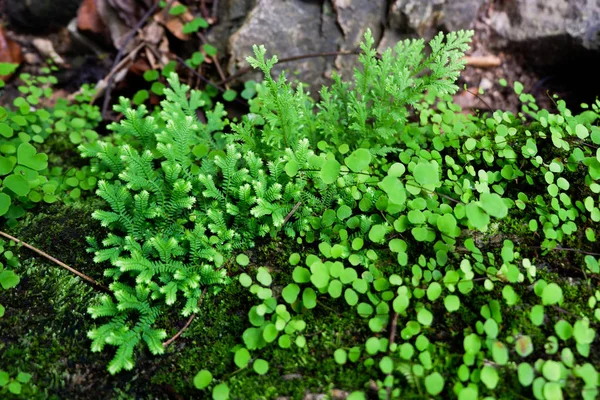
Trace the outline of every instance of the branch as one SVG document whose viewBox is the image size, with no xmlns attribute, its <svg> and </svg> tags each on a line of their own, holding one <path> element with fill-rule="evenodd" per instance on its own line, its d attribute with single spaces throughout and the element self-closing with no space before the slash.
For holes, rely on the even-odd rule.
<svg viewBox="0 0 600 400">
<path fill-rule="evenodd" d="M 59 260 L 36 248 L 4 232 L 0 231 L 0 235 L 13 241 L 18 244 L 21 244 L 25 247 L 33 251 L 55 263 L 90 283 L 94 286 L 108 293 L 112 293 L 109 288 L 101 284 L 90 277 L 82 273 L 67 265 Z"/>
<path fill-rule="evenodd" d="M 172 337 L 163 343 L 163 347 L 167 347 L 177 339 L 190 325 L 195 318 L 197 313 L 193 313 L 189 318 L 185 325 Z M 207 291 L 207 287 L 205 287 L 198 301 L 198 305 L 201 303 Z"/>
<path fill-rule="evenodd" d="M 146 12 L 138 22 L 134 28 L 130 31 L 122 42 L 116 57 L 111 68 L 111 71 L 117 67 L 124 55 L 125 50 L 130 41 L 131 41 L 139 29 L 145 24 L 148 19 L 156 10 L 159 7 L 160 1 L 156 1 L 154 5 Z M 106 114 L 110 104 L 112 87 L 114 82 L 114 74 L 109 77 L 106 89 L 104 99 L 102 110 L 102 116 L 106 119 Z"/>
</svg>

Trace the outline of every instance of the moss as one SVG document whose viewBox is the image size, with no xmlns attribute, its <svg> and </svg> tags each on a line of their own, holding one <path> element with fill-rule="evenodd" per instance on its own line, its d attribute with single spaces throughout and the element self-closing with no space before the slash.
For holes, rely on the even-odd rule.
<svg viewBox="0 0 600 400">
<path fill-rule="evenodd" d="M 314 312 L 307 312 L 302 315 L 307 324 L 307 346 L 302 349 L 293 346 L 289 349 L 281 349 L 274 343 L 252 353 L 253 357 L 269 360 L 270 368 L 268 374 L 260 377 L 249 368 L 238 371 L 233 362 L 233 348 L 243 343 L 241 338 L 244 330 L 250 326 L 247 315 L 251 307 L 259 302 L 248 290 L 234 282 L 217 295 L 202 302 L 201 310 L 188 330 L 171 347 L 152 379 L 152 383 L 163 386 L 169 385 L 178 394 L 187 398 L 209 395 L 193 388 L 193 378 L 200 369 L 208 369 L 218 381 L 226 378 L 234 398 L 252 399 L 273 398 L 279 396 L 288 396 L 293 399 L 303 398 L 306 392 L 323 393 L 334 387 L 349 390 L 362 389 L 363 385 L 368 382 L 369 372 L 361 363 L 354 368 L 344 368 L 335 363 L 332 353 L 338 348 L 364 342 L 368 336 L 365 322 L 355 312 L 339 302 L 327 302 L 328 309 L 317 308 Z M 289 254 L 295 250 L 302 250 L 293 242 L 274 242 L 263 243 L 250 253 L 252 264 L 246 269 L 251 275 L 257 266 L 267 266 L 274 278 L 272 287 L 276 293 L 290 280 L 292 270 L 288 261 Z M 173 334 L 185 321 L 181 319 L 169 334 Z M 291 249 L 287 253 L 281 249 Z"/>
</svg>

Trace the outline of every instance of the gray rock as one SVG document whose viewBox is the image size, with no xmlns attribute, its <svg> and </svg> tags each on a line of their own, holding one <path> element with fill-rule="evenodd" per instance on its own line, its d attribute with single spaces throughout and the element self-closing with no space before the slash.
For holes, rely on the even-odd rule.
<svg viewBox="0 0 600 400">
<path fill-rule="evenodd" d="M 498 4 L 491 15 L 488 22 L 495 31 L 510 44 L 519 44 L 525 46 L 525 51 L 532 53 L 543 61 L 552 62 L 554 58 L 552 52 L 557 56 L 564 52 L 564 46 L 574 45 L 587 50 L 600 50 L 600 3 L 596 0 L 514 0 L 514 1 Z"/>
<path fill-rule="evenodd" d="M 371 29 L 373 36 L 377 43 L 382 35 L 383 20 L 385 22 L 386 9 L 387 5 L 385 0 L 333 0 L 334 9 L 336 14 L 336 21 L 343 33 L 343 41 L 340 46 L 339 50 L 356 50 L 359 46 L 367 29 Z M 343 57 L 337 57 L 335 61 L 335 67 L 342 76 L 348 78 L 352 73 L 356 64 L 356 58 L 349 59 L 346 55 Z M 347 62 L 350 60 L 354 62 Z"/>
<path fill-rule="evenodd" d="M 76 16 L 77 10 L 83 0 L 31 0 L 27 1 L 21 0 L 6 0 L 4 7 L 5 11 L 8 15 L 11 23 L 26 29 L 36 31 L 42 31 L 59 28 L 68 24 L 69 20 Z"/>
<path fill-rule="evenodd" d="M 479 9 L 485 0 L 396 0 L 391 4 L 388 16 L 388 24 L 391 29 L 399 33 L 407 33 L 414 32 L 419 36 L 428 39 L 432 37 L 440 30 L 452 31 L 471 28 L 477 16 Z"/>
<path fill-rule="evenodd" d="M 377 41 L 381 37 L 382 23 L 385 18 L 386 0 L 335 0 L 329 1 L 305 0 L 258 0 L 255 7 L 246 18 L 243 24 L 229 39 L 229 51 L 230 59 L 227 70 L 231 74 L 247 66 L 245 58 L 252 53 L 252 44 L 264 44 L 270 54 L 277 54 L 279 59 L 306 54 L 334 52 L 342 50 L 356 50 L 366 29 L 371 28 Z M 300 81 L 309 83 L 311 93 L 316 94 L 323 84 L 327 83 L 334 67 L 344 76 L 348 76 L 356 65 L 357 56 L 345 56 L 343 57 L 321 57 L 309 58 L 278 65 L 275 70 L 276 74 L 284 68 L 290 72 L 299 71 L 294 77 Z M 257 74 L 252 77 L 256 79 L 261 77 Z"/>
<path fill-rule="evenodd" d="M 247 66 L 246 57 L 253 54 L 252 45 L 257 44 L 262 44 L 267 48 L 268 56 L 277 54 L 279 59 L 311 53 L 337 51 L 341 33 L 335 27 L 332 20 L 333 15 L 325 15 L 325 6 L 319 2 L 311 1 L 283 0 L 259 0 L 254 8 L 247 17 L 244 23 L 229 39 L 230 60 L 228 66 L 228 71 L 231 75 L 239 69 Z M 311 83 L 313 92 L 319 89 L 324 82 L 323 74 L 326 69 L 327 61 L 324 57 L 315 57 L 278 65 L 274 72 L 279 73 L 283 68 L 293 71 L 303 71 L 297 78 L 301 81 Z M 260 79 L 258 74 L 252 77 Z"/>
</svg>

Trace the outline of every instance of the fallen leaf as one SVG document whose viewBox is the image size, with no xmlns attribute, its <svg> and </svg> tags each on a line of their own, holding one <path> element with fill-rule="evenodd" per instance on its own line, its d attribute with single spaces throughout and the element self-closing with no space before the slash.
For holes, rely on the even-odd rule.
<svg viewBox="0 0 600 400">
<path fill-rule="evenodd" d="M 77 16 L 77 29 L 83 32 L 90 32 L 96 34 L 101 34 L 107 31 L 107 28 L 103 21 L 103 20 L 98 11 L 97 0 L 84 0 L 79 8 Z"/>
<path fill-rule="evenodd" d="M 0 25 L 0 62 L 16 63 L 19 64 L 23 61 L 23 57 L 20 45 L 14 41 L 5 36 L 4 31 Z"/>
<path fill-rule="evenodd" d="M 154 15 L 154 20 L 160 23 L 172 34 L 177 38 L 183 41 L 191 40 L 191 36 L 183 33 L 183 28 L 184 24 L 190 22 L 194 20 L 194 16 L 187 9 L 185 12 L 179 15 L 171 15 L 162 11 L 158 12 Z M 181 5 L 177 0 L 172 3 L 172 7 L 176 6 Z"/>
</svg>

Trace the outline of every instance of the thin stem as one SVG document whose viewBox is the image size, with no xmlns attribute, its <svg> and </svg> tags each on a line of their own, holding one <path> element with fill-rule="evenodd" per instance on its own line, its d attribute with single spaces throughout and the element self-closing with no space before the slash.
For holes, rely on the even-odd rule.
<svg viewBox="0 0 600 400">
<path fill-rule="evenodd" d="M 389 340 L 388 346 L 391 346 L 393 342 L 394 344 L 397 327 L 398 316 L 399 316 L 398 312 L 394 312 L 390 327 L 390 331 Z M 390 399 L 391 397 L 391 387 L 387 387 L 387 398 Z M 390 373 L 386 376 L 391 376 L 392 374 Z"/>
<path fill-rule="evenodd" d="M 288 214 L 285 218 L 283 222 L 282 227 L 286 224 L 293 215 L 298 209 L 301 206 L 302 202 L 300 201 L 298 202 L 297 202 L 293 208 Z"/>
<path fill-rule="evenodd" d="M 180 336 L 183 334 L 183 333 L 190 325 L 195 318 L 197 313 L 193 313 L 189 318 L 185 325 L 172 337 L 163 343 L 163 347 L 167 347 L 172 343 Z M 198 305 L 201 303 L 207 291 L 207 287 L 205 287 L 198 301 Z"/>
<path fill-rule="evenodd" d="M 108 293 L 112 293 L 109 288 L 103 285 L 96 281 L 92 278 L 80 272 L 69 266 L 57 259 L 25 242 L 10 235 L 4 232 L 0 231 L 0 235 L 15 242 L 15 243 L 20 244 L 46 258 L 64 268 L 68 270 L 74 274 L 87 281 L 96 287 Z"/>
</svg>

